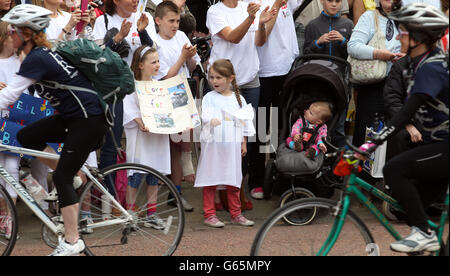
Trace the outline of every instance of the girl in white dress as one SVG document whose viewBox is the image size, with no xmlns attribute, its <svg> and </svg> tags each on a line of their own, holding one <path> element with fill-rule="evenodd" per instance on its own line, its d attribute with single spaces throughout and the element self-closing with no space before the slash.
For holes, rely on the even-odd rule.
<svg viewBox="0 0 450 276">
<path fill-rule="evenodd" d="M 148 129 L 144 124 L 142 118 L 137 94 L 136 92 L 125 97 L 124 102 L 124 113 L 123 124 L 127 141 L 126 150 L 127 158 L 127 162 L 141 164 L 149 166 L 166 175 L 171 174 L 170 152 L 169 135 L 165 135 L 150 133 Z M 145 175 L 128 171 L 128 183 L 126 195 L 126 209 L 136 211 L 136 194 L 142 179 L 144 177 L 148 186 L 147 191 L 147 219 L 144 226 L 162 230 L 165 226 L 164 222 L 156 215 L 157 196 L 158 188 L 158 179 L 151 175 Z M 137 81 L 152 81 L 159 71 L 159 57 L 156 49 L 146 46 L 141 46 L 135 51 L 131 67 Z"/>
<path fill-rule="evenodd" d="M 242 158 L 247 152 L 247 144 L 246 137 L 254 135 L 255 131 L 252 120 L 240 120 L 233 116 L 236 112 L 247 105 L 238 88 L 235 77 L 235 73 L 232 63 L 228 60 L 217 60 L 211 67 L 209 73 L 209 80 L 211 87 L 215 89 L 205 95 L 202 102 L 202 131 L 201 135 L 202 149 L 197 172 L 195 187 L 203 187 L 203 194 L 204 224 L 213 227 L 223 227 L 224 223 L 217 218 L 214 201 L 216 188 L 226 188 L 229 209 L 233 223 L 246 226 L 251 226 L 255 224 L 241 215 L 240 189 L 243 177 L 241 168 Z M 230 89 L 232 85 L 234 92 Z"/>
</svg>

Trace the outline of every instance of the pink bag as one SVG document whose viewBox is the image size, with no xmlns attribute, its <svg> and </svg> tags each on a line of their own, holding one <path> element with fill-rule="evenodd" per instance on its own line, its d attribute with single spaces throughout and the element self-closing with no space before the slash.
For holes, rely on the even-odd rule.
<svg viewBox="0 0 450 276">
<path fill-rule="evenodd" d="M 121 170 L 116 172 L 115 186 L 116 192 L 116 198 L 121 205 L 125 207 L 126 203 L 126 191 L 128 183 L 127 170 Z M 120 152 L 117 156 L 117 164 L 121 164 L 126 163 L 126 154 L 127 153 L 122 150 L 120 150 Z"/>
</svg>

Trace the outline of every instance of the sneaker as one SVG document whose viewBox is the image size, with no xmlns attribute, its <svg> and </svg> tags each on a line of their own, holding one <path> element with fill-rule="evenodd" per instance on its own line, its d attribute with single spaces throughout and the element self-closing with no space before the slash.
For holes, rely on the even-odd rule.
<svg viewBox="0 0 450 276">
<path fill-rule="evenodd" d="M 218 219 L 217 216 L 214 215 L 209 217 L 204 220 L 204 224 L 211 227 L 216 228 L 221 228 L 225 226 L 225 224 Z"/>
<path fill-rule="evenodd" d="M 436 235 L 434 231 L 431 232 L 431 234 L 427 234 L 422 231 L 418 228 L 413 226 L 412 229 L 411 234 L 402 240 L 392 243 L 390 246 L 393 251 L 407 253 L 426 251 L 430 252 L 434 252 L 440 250 L 440 245 Z"/>
<path fill-rule="evenodd" d="M 188 212 L 192 212 L 194 208 L 192 206 L 188 201 L 184 199 L 185 198 L 181 196 L 181 201 L 185 211 Z"/>
<path fill-rule="evenodd" d="M 82 224 L 83 221 L 85 221 L 85 226 L 89 225 L 94 223 L 91 215 L 89 214 L 81 218 L 80 224 Z M 84 234 L 90 234 L 94 232 L 94 230 L 92 228 L 84 227 L 81 229 L 81 233 Z"/>
<path fill-rule="evenodd" d="M 166 225 L 164 222 L 158 215 L 154 214 L 147 217 L 144 223 L 144 227 L 158 229 L 156 230 L 161 230 L 165 229 Z"/>
<path fill-rule="evenodd" d="M 58 200 L 58 196 L 56 188 L 55 188 L 50 192 L 49 192 L 47 197 L 44 200 L 48 202 L 53 202 Z M 75 190 L 79 189 L 82 185 L 83 183 L 81 177 L 77 176 L 75 176 L 74 179 L 73 186 Z"/>
<path fill-rule="evenodd" d="M 238 216 L 232 219 L 232 224 L 236 224 L 244 226 L 252 226 L 254 225 L 254 221 L 249 220 L 242 215 L 238 215 Z"/>
<path fill-rule="evenodd" d="M 84 240 L 79 239 L 75 244 L 70 244 L 68 243 L 64 240 L 61 241 L 57 247 L 49 256 L 77 256 L 85 250 L 85 245 L 83 241 Z"/>
<path fill-rule="evenodd" d="M 251 194 L 250 192 L 252 198 L 257 199 L 263 199 L 264 197 L 263 188 L 261 187 L 257 187 L 259 188 L 255 188 L 251 190 Z"/>
</svg>

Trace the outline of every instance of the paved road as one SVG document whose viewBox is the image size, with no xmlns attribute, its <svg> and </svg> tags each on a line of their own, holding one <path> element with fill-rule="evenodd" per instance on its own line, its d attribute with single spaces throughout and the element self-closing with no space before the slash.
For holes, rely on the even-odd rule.
<svg viewBox="0 0 450 276">
<path fill-rule="evenodd" d="M 201 201 L 201 191 L 192 187 L 186 187 L 184 190 L 185 196 L 194 206 L 194 212 L 186 213 L 186 223 L 183 238 L 179 246 L 174 255 L 179 256 L 248 256 L 250 251 L 251 245 L 257 231 L 267 216 L 275 209 L 277 202 L 277 198 L 268 201 L 264 200 L 253 200 L 254 210 L 244 212 L 244 215 L 250 219 L 255 220 L 256 225 L 249 228 L 230 224 L 229 214 L 226 212 L 219 212 L 218 215 L 227 225 L 221 229 L 214 229 L 203 225 L 203 221 Z M 45 245 L 40 236 L 40 222 L 19 202 L 19 216 L 20 220 L 19 231 L 21 238 L 16 245 L 12 255 L 47 255 L 53 250 Z M 377 223 L 371 215 L 358 203 L 354 203 L 352 208 L 364 221 L 372 233 L 375 240 L 380 249 L 381 255 L 399 255 L 389 250 L 389 245 L 393 240 L 384 228 Z M 409 227 L 399 223 L 394 223 L 394 225 L 402 235 L 409 233 Z M 351 254 L 351 252 L 342 252 L 342 254 Z"/>
</svg>

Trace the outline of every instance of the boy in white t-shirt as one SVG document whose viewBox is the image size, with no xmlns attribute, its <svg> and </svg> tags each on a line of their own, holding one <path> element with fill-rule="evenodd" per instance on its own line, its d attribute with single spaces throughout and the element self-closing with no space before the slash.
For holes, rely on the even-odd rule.
<svg viewBox="0 0 450 276">
<path fill-rule="evenodd" d="M 158 47 L 158 51 L 160 58 L 160 72 L 156 78 L 157 79 L 167 79 L 183 73 L 189 78 L 191 73 L 195 68 L 200 59 L 198 55 L 196 46 L 192 46 L 187 36 L 183 32 L 179 31 L 179 25 L 181 13 L 177 5 L 170 1 L 164 1 L 157 6 L 155 13 L 155 21 L 159 29 L 159 31 L 155 41 Z"/>
<path fill-rule="evenodd" d="M 192 46 L 188 38 L 183 32 L 179 31 L 179 27 L 181 12 L 178 6 L 171 1 L 164 1 L 156 7 L 155 14 L 155 21 L 159 30 L 155 40 L 158 50 L 160 65 L 159 74 L 154 78 L 158 80 L 170 78 L 180 74 L 188 78 L 190 77 L 192 72 L 200 61 L 200 57 L 197 54 L 196 46 Z M 171 141 L 171 178 L 181 195 L 181 183 L 184 176 L 185 181 L 193 183 L 195 180 L 195 173 L 192 163 L 192 142 L 186 142 L 182 141 L 177 143 Z M 182 197 L 183 206 L 185 211 L 192 211 L 193 207 Z M 192 136 L 192 131 L 186 131 L 186 134 Z"/>
</svg>

